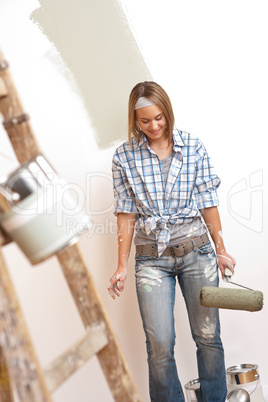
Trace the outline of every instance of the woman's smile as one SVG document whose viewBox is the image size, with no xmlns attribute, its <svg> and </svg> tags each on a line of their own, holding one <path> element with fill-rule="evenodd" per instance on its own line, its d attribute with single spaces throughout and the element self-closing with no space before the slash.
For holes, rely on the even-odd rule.
<svg viewBox="0 0 268 402">
<path fill-rule="evenodd" d="M 149 130 L 151 134 L 157 134 L 162 130 L 160 129 L 156 131 L 153 131 Z"/>
<path fill-rule="evenodd" d="M 160 107 L 156 105 L 148 106 L 136 110 L 136 117 L 141 130 L 143 131 L 149 141 L 151 140 L 156 141 L 163 140 L 166 136 L 166 119 Z"/>
</svg>

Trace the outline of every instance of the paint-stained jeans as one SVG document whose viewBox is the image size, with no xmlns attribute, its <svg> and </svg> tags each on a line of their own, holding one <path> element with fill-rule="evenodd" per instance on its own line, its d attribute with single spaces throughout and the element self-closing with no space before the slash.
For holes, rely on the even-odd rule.
<svg viewBox="0 0 268 402">
<path fill-rule="evenodd" d="M 197 347 L 197 356 L 199 379 L 201 385 L 198 400 L 203 402 L 224 402 L 226 395 L 226 380 L 224 358 L 224 353 L 220 337 L 220 327 L 218 309 L 202 307 L 199 302 L 200 289 L 204 286 L 218 286 L 218 271 L 216 257 L 210 242 L 208 243 L 182 257 L 160 257 L 136 255 L 136 286 L 139 305 L 146 337 L 149 371 L 150 394 L 152 402 L 184 402 L 184 398 L 182 388 L 178 377 L 174 354 L 175 337 L 174 320 L 174 310 L 176 279 L 177 277 L 186 304 L 192 335 Z"/>
</svg>

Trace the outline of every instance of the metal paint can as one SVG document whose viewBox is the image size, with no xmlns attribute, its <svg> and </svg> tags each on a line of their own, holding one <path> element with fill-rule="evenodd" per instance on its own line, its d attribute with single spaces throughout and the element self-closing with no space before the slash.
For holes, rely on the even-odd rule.
<svg viewBox="0 0 268 402">
<path fill-rule="evenodd" d="M 195 379 L 193 380 L 188 382 L 184 387 L 186 391 L 186 396 L 187 402 L 196 402 L 198 401 L 197 394 L 200 388 L 200 384 L 199 379 Z"/>
<path fill-rule="evenodd" d="M 88 229 L 90 221 L 82 206 L 68 183 L 58 177 L 55 171 L 45 157 L 41 154 L 23 164 L 9 175 L 0 180 L 0 194 L 5 197 L 6 205 L 5 212 L 1 213 L 0 218 L 0 223 L 2 227 L 7 233 L 18 245 L 33 265 L 47 258 L 56 253 L 65 247 L 73 244 L 78 241 L 80 235 Z"/>
<path fill-rule="evenodd" d="M 257 364 L 241 364 L 239 365 L 229 367 L 226 371 L 227 388 L 228 390 L 227 401 L 239 401 L 238 397 L 239 393 L 242 395 L 241 389 L 248 393 L 251 402 L 265 402 L 264 397 L 261 385 L 259 372 Z"/>
</svg>

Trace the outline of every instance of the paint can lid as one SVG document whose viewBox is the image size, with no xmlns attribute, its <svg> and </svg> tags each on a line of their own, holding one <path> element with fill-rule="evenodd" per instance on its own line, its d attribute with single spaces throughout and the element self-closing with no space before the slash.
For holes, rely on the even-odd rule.
<svg viewBox="0 0 268 402">
<path fill-rule="evenodd" d="M 184 385 L 185 389 L 190 390 L 196 390 L 200 388 L 200 384 L 199 379 L 195 379 L 191 381 L 189 381 L 185 386 Z"/>
<path fill-rule="evenodd" d="M 226 371 L 227 377 L 227 383 L 231 385 L 234 384 L 244 384 L 249 383 L 255 381 L 259 379 L 258 366 L 259 365 L 253 364 L 242 364 L 238 365 L 229 367 Z"/>
</svg>

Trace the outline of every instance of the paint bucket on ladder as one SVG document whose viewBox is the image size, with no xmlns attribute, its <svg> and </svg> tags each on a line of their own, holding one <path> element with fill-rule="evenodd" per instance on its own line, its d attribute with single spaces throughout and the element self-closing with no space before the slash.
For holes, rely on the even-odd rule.
<svg viewBox="0 0 268 402">
<path fill-rule="evenodd" d="M 200 388 L 200 384 L 199 379 L 195 379 L 193 380 L 188 382 L 184 387 L 186 391 L 186 396 L 187 402 L 196 402 L 198 401 L 197 394 Z"/>
<path fill-rule="evenodd" d="M 0 212 L 0 223 L 5 232 L 14 240 L 33 264 L 40 262 L 61 250 L 65 247 L 73 244 L 78 241 L 79 236 L 87 230 L 90 223 L 89 218 L 83 209 L 69 184 L 59 178 L 55 171 L 45 157 L 41 154 L 21 165 L 14 171 L 0 180 L 0 203 L 3 213 Z"/>
<path fill-rule="evenodd" d="M 230 402 L 248 401 L 255 402 L 264 402 L 264 398 L 259 375 L 258 368 L 257 364 L 242 364 L 230 367 L 226 370 L 227 390 L 228 388 L 227 401 Z"/>
</svg>

